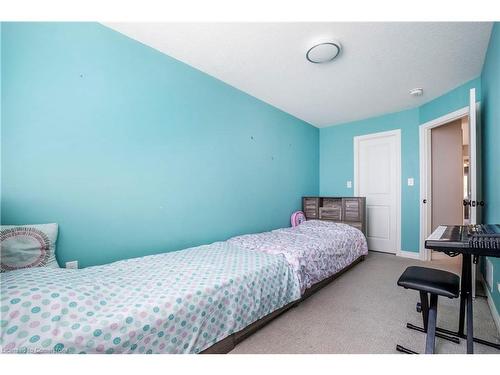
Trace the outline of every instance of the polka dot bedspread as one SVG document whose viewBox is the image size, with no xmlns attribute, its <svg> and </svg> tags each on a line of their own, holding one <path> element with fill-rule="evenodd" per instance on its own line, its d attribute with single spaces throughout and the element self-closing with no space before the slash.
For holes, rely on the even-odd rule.
<svg viewBox="0 0 500 375">
<path fill-rule="evenodd" d="M 213 244 L 174 252 L 120 261 L 106 265 L 85 268 L 80 270 L 49 268 L 45 267 L 12 271 L 1 274 L 1 331 L 0 344 L 2 353 L 197 353 L 300 297 L 300 288 L 298 276 L 282 255 L 247 250 L 227 242 L 217 242 Z"/>
</svg>

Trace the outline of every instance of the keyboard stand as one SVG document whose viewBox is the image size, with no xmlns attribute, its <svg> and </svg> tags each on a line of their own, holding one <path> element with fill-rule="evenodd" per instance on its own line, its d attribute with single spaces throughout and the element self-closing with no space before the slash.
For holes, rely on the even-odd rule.
<svg viewBox="0 0 500 375">
<path fill-rule="evenodd" d="M 462 254 L 463 259 L 462 264 L 462 279 L 460 297 L 460 301 L 459 324 L 458 331 L 452 331 L 444 328 L 436 327 L 436 336 L 459 344 L 459 338 L 466 339 L 467 341 L 467 354 L 473 354 L 473 342 L 488 346 L 500 350 L 500 344 L 495 343 L 478 338 L 473 337 L 473 312 L 472 289 L 472 263 L 470 254 Z M 407 328 L 426 333 L 424 328 L 407 323 Z M 467 319 L 467 334 L 464 333 L 465 319 Z"/>
<path fill-rule="evenodd" d="M 500 224 L 476 224 L 472 225 L 440 225 L 434 231 L 425 241 L 425 248 L 442 252 L 450 256 L 462 255 L 462 269 L 461 276 L 459 322 L 457 332 L 437 327 L 437 332 L 458 338 L 462 338 L 467 340 L 467 353 L 472 355 L 474 342 L 500 350 L 500 344 L 473 337 L 473 297 L 472 292 L 474 280 L 473 281 L 472 263 L 477 264 L 479 257 L 484 256 L 500 258 Z M 420 327 L 412 327 L 409 328 L 420 330 Z M 467 332 L 464 332 L 466 322 Z"/>
</svg>

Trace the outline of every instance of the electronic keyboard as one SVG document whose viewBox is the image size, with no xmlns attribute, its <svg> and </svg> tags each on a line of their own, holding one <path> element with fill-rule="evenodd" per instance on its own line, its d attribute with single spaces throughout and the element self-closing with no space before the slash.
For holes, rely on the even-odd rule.
<svg viewBox="0 0 500 375">
<path fill-rule="evenodd" d="M 477 225 L 439 225 L 436 229 L 425 241 L 425 248 L 444 252 L 456 250 L 462 253 L 467 253 L 475 255 L 500 257 L 500 224 L 481 224 Z"/>
</svg>

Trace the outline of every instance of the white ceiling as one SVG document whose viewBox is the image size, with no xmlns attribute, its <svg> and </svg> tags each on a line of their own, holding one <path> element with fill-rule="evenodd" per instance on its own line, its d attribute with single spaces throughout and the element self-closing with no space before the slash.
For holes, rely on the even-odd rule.
<svg viewBox="0 0 500 375">
<path fill-rule="evenodd" d="M 481 71 L 493 23 L 462 22 L 458 23 L 355 23 L 106 23 L 105 25 L 190 65 L 311 124 L 320 127 L 361 119 L 418 106 L 478 76 Z M 325 64 L 312 64 L 306 60 L 305 53 L 314 43 L 331 40 L 339 40 L 344 48 L 338 60 Z M 419 98 L 411 97 L 408 92 L 414 87 L 423 87 L 424 95 Z"/>
</svg>

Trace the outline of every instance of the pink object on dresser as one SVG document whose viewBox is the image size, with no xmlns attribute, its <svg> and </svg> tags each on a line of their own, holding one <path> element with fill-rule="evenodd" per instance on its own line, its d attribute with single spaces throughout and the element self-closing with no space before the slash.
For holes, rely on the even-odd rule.
<svg viewBox="0 0 500 375">
<path fill-rule="evenodd" d="M 291 217 L 291 223 L 292 227 L 295 227 L 306 221 L 306 219 L 304 213 L 301 211 L 297 211 L 293 213 Z"/>
</svg>

